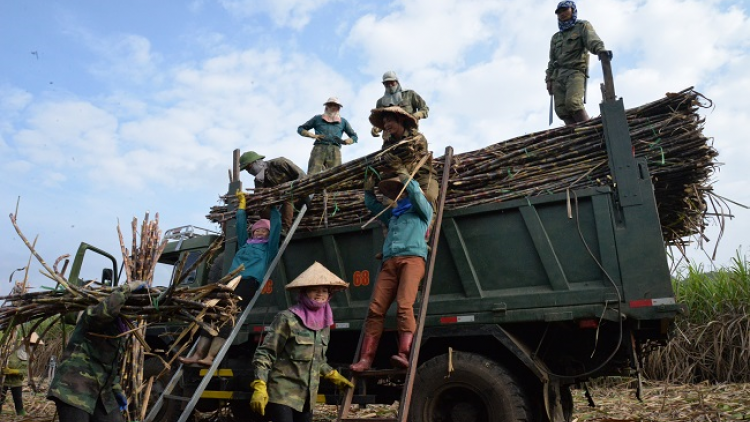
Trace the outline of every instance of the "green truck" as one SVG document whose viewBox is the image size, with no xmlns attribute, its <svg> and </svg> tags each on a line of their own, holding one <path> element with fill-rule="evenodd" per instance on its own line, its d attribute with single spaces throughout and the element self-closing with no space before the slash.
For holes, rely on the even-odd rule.
<svg viewBox="0 0 750 422">
<path fill-rule="evenodd" d="M 605 140 L 615 187 L 598 187 L 507 202 L 480 205 L 444 213 L 411 404 L 411 421 L 570 421 L 573 407 L 570 387 L 596 377 L 639 374 L 641 360 L 650 349 L 665 342 L 681 307 L 675 301 L 652 183 L 645 161 L 634 158 L 623 103 L 612 95 L 601 104 Z M 196 409 L 206 411 L 228 404 L 237 418 L 251 419 L 249 405 L 253 351 L 276 313 L 294 303 L 284 286 L 316 260 L 351 284 L 348 290 L 332 298 L 335 318 L 328 355 L 329 362 L 346 374 L 354 358 L 380 262 L 375 257 L 384 242 L 381 227 L 363 229 L 356 225 L 295 234 Z M 199 234 L 187 227 L 169 233 L 172 238 L 159 261 L 165 266 L 174 265 L 186 253 L 189 263 L 198 258 L 219 235 L 207 232 Z M 157 420 L 174 421 L 195 389 L 206 370 L 186 368 L 176 389 L 168 395 Z M 399 399 L 403 376 L 393 375 L 359 387 L 355 403 L 389 403 Z M 395 309 L 391 309 L 374 367 L 389 368 L 388 358 L 396 352 Z M 212 269 L 228 268 L 235 245 L 227 239 L 227 252 L 217 259 L 226 264 L 208 263 L 198 267 L 185 282 L 196 286 L 208 283 Z M 168 350 L 177 328 L 164 325 L 150 327 L 147 339 L 156 352 Z M 79 267 L 85 251 L 106 256 L 106 273 L 117 275 L 116 259 L 84 244 L 73 268 Z M 336 389 L 323 382 L 319 400 L 337 403 Z M 151 388 L 154 398 L 160 394 L 170 377 L 164 376 Z M 156 359 L 146 363 L 146 371 L 153 374 L 163 369 Z"/>
</svg>

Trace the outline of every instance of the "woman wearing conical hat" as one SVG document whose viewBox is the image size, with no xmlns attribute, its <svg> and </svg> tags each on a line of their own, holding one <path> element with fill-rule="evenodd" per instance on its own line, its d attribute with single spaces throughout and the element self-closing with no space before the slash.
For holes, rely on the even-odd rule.
<svg viewBox="0 0 750 422">
<path fill-rule="evenodd" d="M 293 293 L 297 292 L 298 303 L 276 315 L 266 336 L 256 351 L 252 362 L 255 378 L 251 385 L 254 390 L 251 401 L 251 409 L 275 422 L 287 422 L 310 421 L 321 375 L 342 389 L 353 388 L 352 384 L 327 363 L 326 354 L 330 338 L 330 327 L 333 323 L 333 316 L 329 301 L 334 292 L 347 288 L 348 284 L 316 262 L 285 287 Z"/>
</svg>

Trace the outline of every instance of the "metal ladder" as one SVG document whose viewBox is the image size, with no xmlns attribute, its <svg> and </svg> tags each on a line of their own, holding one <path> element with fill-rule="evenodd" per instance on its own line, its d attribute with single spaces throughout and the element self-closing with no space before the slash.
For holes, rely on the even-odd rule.
<svg viewBox="0 0 750 422">
<path fill-rule="evenodd" d="M 443 212 L 453 154 L 453 148 L 449 146 L 445 149 L 443 172 L 438 200 L 436 205 L 437 211 L 434 228 L 431 237 L 430 248 L 426 277 L 421 289 L 421 301 L 418 314 L 416 331 L 413 338 L 408 369 L 385 369 L 381 370 L 373 369 L 357 374 L 353 374 L 352 382 L 356 388 L 349 389 L 339 410 L 337 422 L 365 421 L 378 422 L 406 422 L 409 414 L 411 398 L 417 367 L 422 336 L 433 276 L 438 244 L 440 235 Z M 354 393 L 360 379 L 365 378 L 378 378 L 406 374 L 402 389 L 398 412 L 396 418 L 357 418 L 349 415 Z M 360 334 L 359 343 L 355 355 L 355 362 L 359 356 L 364 336 L 364 328 Z"/>
</svg>

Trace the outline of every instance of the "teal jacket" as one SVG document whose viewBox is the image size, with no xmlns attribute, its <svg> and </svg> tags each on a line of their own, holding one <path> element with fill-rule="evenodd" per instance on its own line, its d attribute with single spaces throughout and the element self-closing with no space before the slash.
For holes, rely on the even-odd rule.
<svg viewBox="0 0 750 422">
<path fill-rule="evenodd" d="M 340 147 L 343 141 L 342 137 L 344 132 L 351 138 L 353 143 L 357 143 L 358 137 L 356 133 L 352 128 L 348 121 L 342 117 L 340 122 L 328 122 L 323 119 L 321 115 L 316 115 L 304 124 L 299 126 L 297 132 L 301 135 L 304 130 L 309 130 L 314 129 L 316 134 L 322 134 L 326 137 L 313 143 L 316 145 L 323 145 L 332 144 Z"/>
<path fill-rule="evenodd" d="M 382 214 L 379 219 L 388 225 L 388 232 L 383 247 L 383 261 L 396 256 L 418 256 L 426 259 L 427 253 L 427 243 L 425 239 L 427 229 L 433 213 L 432 207 L 422 192 L 417 182 L 412 179 L 405 190 L 412 204 L 412 208 L 398 217 L 393 216 L 390 209 Z M 365 191 L 365 204 L 368 209 L 375 214 L 381 212 L 385 207 L 376 197 L 372 191 Z"/>
<path fill-rule="evenodd" d="M 253 278 L 259 282 L 262 282 L 266 271 L 271 262 L 274 258 L 278 251 L 281 229 L 281 218 L 279 210 L 275 206 L 271 206 L 270 219 L 271 227 L 268 242 L 264 243 L 253 244 L 247 243 L 248 239 L 248 234 L 247 215 L 245 209 L 238 209 L 236 215 L 236 230 L 238 245 L 238 249 L 234 257 L 231 265 L 230 272 L 244 263 L 244 269 L 241 273 L 242 278 Z"/>
</svg>

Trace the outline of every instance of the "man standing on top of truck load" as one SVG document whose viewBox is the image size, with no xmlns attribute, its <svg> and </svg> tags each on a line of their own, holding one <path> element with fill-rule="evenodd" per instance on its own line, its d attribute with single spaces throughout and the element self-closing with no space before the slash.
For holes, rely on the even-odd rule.
<svg viewBox="0 0 750 422">
<path fill-rule="evenodd" d="M 355 372 L 361 372 L 371 368 L 383 329 L 385 315 L 395 298 L 397 305 L 398 353 L 390 358 L 393 366 L 407 368 L 412 344 L 413 334 L 416 329 L 413 307 L 421 280 L 425 272 L 425 262 L 428 250 L 425 236 L 432 217 L 433 209 L 416 181 L 409 179 L 409 175 L 401 173 L 398 177 L 381 181 L 378 186 L 380 192 L 394 201 L 394 206 L 379 217 L 389 228 L 383 247 L 383 263 L 374 288 L 364 328 L 364 337 L 358 362 L 351 365 L 350 369 Z M 372 174 L 365 182 L 365 204 L 370 211 L 376 214 L 387 208 L 378 201 L 374 193 L 375 180 Z M 405 191 L 399 194 L 406 183 Z"/>
<path fill-rule="evenodd" d="M 385 93 L 376 103 L 376 109 L 395 106 L 400 107 L 413 117 L 417 121 L 428 117 L 429 108 L 423 98 L 417 92 L 410 90 L 403 90 L 394 71 L 388 71 L 383 74 L 382 82 L 385 88 Z M 371 129 L 371 135 L 375 137 L 379 136 L 384 128 L 375 126 Z M 383 134 L 383 139 L 386 141 L 389 135 L 386 130 Z"/>
<path fill-rule="evenodd" d="M 588 74 L 588 51 L 600 56 L 605 55 L 612 59 L 612 52 L 605 49 L 604 44 L 588 21 L 578 19 L 575 1 L 561 1 L 555 10 L 557 16 L 559 31 L 554 34 L 551 39 L 548 64 L 545 80 L 548 93 L 554 97 L 555 111 L 558 117 L 564 121 L 567 127 L 585 121 L 589 118 L 584 106 L 584 99 Z"/>
<path fill-rule="evenodd" d="M 297 132 L 302 136 L 315 139 L 308 165 L 308 175 L 316 174 L 341 164 L 341 144 L 350 145 L 357 142 L 358 136 L 347 120 L 340 116 L 340 110 L 343 106 L 337 97 L 330 97 L 324 104 L 324 114 L 316 115 L 298 128 Z M 341 138 L 344 132 L 350 137 L 345 140 Z M 309 131 L 314 129 L 314 133 Z"/>
<path fill-rule="evenodd" d="M 119 312 L 131 293 L 146 288 L 144 281 L 132 281 L 127 284 L 113 289 L 112 293 L 96 305 L 89 306 L 80 316 L 64 352 L 49 389 L 48 398 L 55 401 L 60 422 L 124 422 L 121 412 L 127 409 L 127 399 L 120 384 L 120 360 L 123 354 L 127 336 L 120 336 L 129 329 Z"/>
<path fill-rule="evenodd" d="M 286 158 L 281 157 L 265 161 L 265 156 L 259 154 L 253 151 L 248 151 L 241 155 L 239 164 L 240 170 L 245 170 L 255 178 L 254 182 L 256 188 L 270 188 L 288 182 L 306 177 L 305 173 L 302 169 Z M 283 231 L 288 231 L 293 222 L 293 215 L 294 205 L 291 199 L 283 203 L 281 211 Z M 303 203 L 307 204 L 309 209 L 309 198 L 304 195 L 297 200 L 295 205 L 299 206 Z M 261 212 L 261 217 L 268 219 L 270 216 L 270 207 Z"/>
<path fill-rule="evenodd" d="M 418 131 L 418 121 L 414 116 L 398 106 L 392 106 L 372 110 L 369 119 L 374 127 L 390 133 L 389 137 L 384 139 L 381 150 L 385 150 L 402 142 L 402 144 L 392 149 L 383 156 L 385 168 L 383 178 L 389 178 L 394 176 L 402 169 L 411 174 L 424 156 L 429 153 L 427 141 L 423 134 Z M 431 158 L 428 158 L 420 167 L 414 178 L 419 184 L 429 202 L 434 206 L 438 193 L 438 184 L 436 178 L 436 172 L 433 167 Z"/>
</svg>

